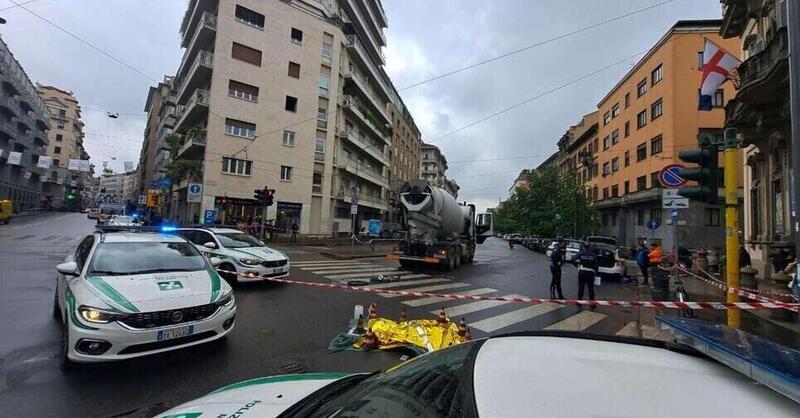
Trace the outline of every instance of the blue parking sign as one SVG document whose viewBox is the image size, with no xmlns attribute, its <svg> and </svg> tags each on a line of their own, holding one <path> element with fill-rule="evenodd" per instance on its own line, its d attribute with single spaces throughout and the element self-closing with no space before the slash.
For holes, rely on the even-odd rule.
<svg viewBox="0 0 800 418">
<path fill-rule="evenodd" d="M 206 224 L 214 224 L 216 220 L 216 216 L 217 212 L 214 208 L 209 210 L 205 210 L 204 213 L 203 223 Z"/>
</svg>

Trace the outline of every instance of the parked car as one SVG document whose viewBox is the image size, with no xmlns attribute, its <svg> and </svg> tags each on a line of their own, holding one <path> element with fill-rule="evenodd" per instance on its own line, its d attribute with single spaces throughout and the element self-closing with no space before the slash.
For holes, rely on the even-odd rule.
<svg viewBox="0 0 800 418">
<path fill-rule="evenodd" d="M 576 256 L 580 251 L 583 242 L 576 240 L 569 240 L 566 242 L 565 255 L 565 262 L 575 263 Z"/>
</svg>

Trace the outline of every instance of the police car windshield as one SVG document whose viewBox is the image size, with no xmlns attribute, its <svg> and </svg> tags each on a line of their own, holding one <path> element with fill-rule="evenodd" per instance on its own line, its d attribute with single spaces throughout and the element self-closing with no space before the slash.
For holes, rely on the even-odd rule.
<svg viewBox="0 0 800 418">
<path fill-rule="evenodd" d="M 88 275 L 123 275 L 173 271 L 198 271 L 206 268 L 205 259 L 190 243 L 174 242 L 117 242 L 115 243 L 102 243 L 98 245 L 88 270 Z"/>
<path fill-rule="evenodd" d="M 242 233 L 222 233 L 216 235 L 223 247 L 234 248 L 257 247 L 263 246 L 263 243 L 256 238 L 248 234 Z"/>
</svg>

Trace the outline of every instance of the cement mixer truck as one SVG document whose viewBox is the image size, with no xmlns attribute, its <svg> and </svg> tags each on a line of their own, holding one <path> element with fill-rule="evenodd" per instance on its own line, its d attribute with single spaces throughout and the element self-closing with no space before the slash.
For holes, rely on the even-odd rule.
<svg viewBox="0 0 800 418">
<path fill-rule="evenodd" d="M 444 190 L 434 186 L 423 180 L 416 180 L 402 183 L 398 187 L 402 229 L 405 235 L 393 252 L 386 256 L 390 259 L 398 260 L 403 267 L 414 268 L 424 264 L 440 265 L 444 270 L 451 270 L 473 261 L 477 243 L 482 243 L 486 236 L 476 237 L 475 206 L 471 204 L 459 204 L 454 197 Z"/>
</svg>

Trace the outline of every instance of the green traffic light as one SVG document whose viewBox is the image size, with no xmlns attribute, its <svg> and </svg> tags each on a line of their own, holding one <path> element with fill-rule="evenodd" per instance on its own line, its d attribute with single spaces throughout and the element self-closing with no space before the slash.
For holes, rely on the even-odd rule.
<svg viewBox="0 0 800 418">
<path fill-rule="evenodd" d="M 70 193 L 66 197 L 67 200 L 73 200 L 75 199 L 75 195 Z"/>
</svg>

